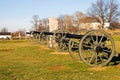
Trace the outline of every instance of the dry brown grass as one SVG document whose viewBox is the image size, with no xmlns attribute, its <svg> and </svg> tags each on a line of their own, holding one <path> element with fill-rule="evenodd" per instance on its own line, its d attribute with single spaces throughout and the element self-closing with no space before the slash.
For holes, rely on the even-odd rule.
<svg viewBox="0 0 120 80">
<path fill-rule="evenodd" d="M 55 51 L 55 52 L 50 53 L 52 54 L 69 54 L 69 52 L 62 52 Z"/>
<path fill-rule="evenodd" d="M 40 50 L 49 50 L 51 49 L 45 46 L 41 46 L 37 49 Z"/>
<path fill-rule="evenodd" d="M 119 35 L 120 33 L 120 29 L 115 29 L 117 30 L 104 30 L 111 35 Z"/>
<path fill-rule="evenodd" d="M 58 71 L 65 70 L 65 67 L 61 65 L 57 65 L 59 66 L 52 66 L 48 67 L 48 70 L 54 71 Z"/>
<path fill-rule="evenodd" d="M 107 70 L 107 66 L 105 67 L 92 67 L 87 70 L 91 71 L 106 71 Z"/>
<path fill-rule="evenodd" d="M 120 64 L 118 64 L 117 67 L 120 68 Z"/>
</svg>

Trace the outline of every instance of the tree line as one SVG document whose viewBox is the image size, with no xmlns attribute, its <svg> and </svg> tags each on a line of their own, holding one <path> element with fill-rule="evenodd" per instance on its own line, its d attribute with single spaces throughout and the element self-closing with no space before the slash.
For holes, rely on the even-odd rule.
<svg viewBox="0 0 120 80">
<path fill-rule="evenodd" d="M 76 32 L 78 30 L 82 29 L 82 26 L 79 25 L 82 23 L 90 23 L 95 22 L 100 23 L 100 26 L 97 27 L 100 29 L 104 29 L 104 25 L 107 21 L 110 24 L 109 29 L 116 29 L 120 28 L 120 12 L 119 5 L 117 1 L 118 0 L 96 0 L 96 2 L 92 3 L 87 12 L 85 13 L 78 11 L 71 15 L 61 15 L 57 17 L 58 23 L 58 29 L 66 29 L 72 32 Z M 48 18 L 39 19 L 39 16 L 38 15 L 34 15 L 33 18 L 33 20 L 32 21 L 34 30 L 40 31 L 43 30 L 47 30 L 48 28 L 48 22 L 49 24 Z"/>
</svg>

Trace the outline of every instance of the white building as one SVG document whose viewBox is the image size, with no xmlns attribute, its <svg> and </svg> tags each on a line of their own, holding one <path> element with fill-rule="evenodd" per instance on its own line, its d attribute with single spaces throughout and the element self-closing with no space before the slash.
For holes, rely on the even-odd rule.
<svg viewBox="0 0 120 80">
<path fill-rule="evenodd" d="M 58 30 L 58 20 L 55 18 L 48 18 L 49 22 L 49 31 L 51 32 L 55 30 Z"/>
<path fill-rule="evenodd" d="M 82 29 L 88 29 L 86 30 L 93 29 L 99 29 L 99 27 L 101 24 L 97 22 L 94 22 L 90 23 L 80 23 L 79 26 L 79 30 Z M 107 30 L 109 27 L 109 23 L 105 23 L 104 26 L 105 29 Z"/>
<path fill-rule="evenodd" d="M 0 39 L 11 39 L 11 33 L 9 32 L 0 32 Z"/>
</svg>

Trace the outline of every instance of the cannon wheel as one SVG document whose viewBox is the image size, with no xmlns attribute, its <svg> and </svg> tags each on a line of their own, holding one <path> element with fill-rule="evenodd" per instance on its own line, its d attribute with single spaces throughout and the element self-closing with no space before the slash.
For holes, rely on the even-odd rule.
<svg viewBox="0 0 120 80">
<path fill-rule="evenodd" d="M 114 55 L 115 49 L 115 44 L 112 38 L 109 34 L 102 30 L 93 30 L 89 32 L 84 35 L 81 40 L 79 46 L 79 54 L 82 60 L 82 61 L 90 66 L 104 66 L 108 64 L 110 62 Z"/>
<path fill-rule="evenodd" d="M 30 37 L 31 38 L 29 38 L 31 42 L 38 43 L 39 38 L 39 34 L 34 34 L 34 32 L 31 32 Z"/>
<path fill-rule="evenodd" d="M 49 40 L 49 35 L 45 35 L 44 32 L 46 31 L 41 31 L 41 33 L 39 35 L 39 40 L 40 44 L 45 44 L 43 45 L 49 46 L 48 41 L 49 41 L 48 38 Z"/>
<path fill-rule="evenodd" d="M 69 39 L 70 38 L 66 38 L 64 34 L 60 40 L 59 45 L 60 50 L 63 51 L 68 51 Z M 64 31 L 64 33 L 65 33 L 65 32 Z"/>
<path fill-rule="evenodd" d="M 54 35 L 53 33 L 52 40 L 52 47 L 57 50 L 64 51 L 68 50 L 68 46 L 66 46 L 66 43 L 63 43 L 63 39 L 65 39 L 65 35 L 62 34 L 67 33 L 69 33 L 69 31 L 63 30 L 57 30 L 53 31 Z"/>
<path fill-rule="evenodd" d="M 69 54 L 75 61 L 80 62 L 81 62 L 81 60 L 79 54 L 79 45 L 80 39 L 72 38 L 70 38 L 69 43 Z M 77 35 L 82 35 L 86 34 L 87 30 L 81 30 L 75 33 Z"/>
</svg>

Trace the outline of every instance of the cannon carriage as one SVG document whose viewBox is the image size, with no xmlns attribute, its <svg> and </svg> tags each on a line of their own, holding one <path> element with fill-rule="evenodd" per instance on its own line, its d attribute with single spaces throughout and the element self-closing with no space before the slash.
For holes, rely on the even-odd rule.
<svg viewBox="0 0 120 80">
<path fill-rule="evenodd" d="M 100 30 L 96 29 L 98 30 L 94 30 L 88 31 L 84 30 L 78 31 L 79 32 L 73 34 L 68 32 L 69 31 L 62 31 L 60 30 L 51 32 L 43 31 L 42 32 L 34 31 L 30 32 L 31 35 L 32 33 L 32 38 L 30 39 L 35 39 L 36 42 L 36 38 L 39 42 L 44 41 L 47 43 L 48 43 L 48 41 L 51 43 L 52 47 L 56 47 L 56 43 L 58 47 L 63 51 L 69 51 L 70 56 L 75 60 L 79 62 L 79 61 L 83 60 L 82 61 L 85 63 L 90 66 L 104 66 L 108 64 L 114 56 L 115 52 L 115 45 L 114 41 L 110 35 L 104 31 L 102 30 Z"/>
</svg>

